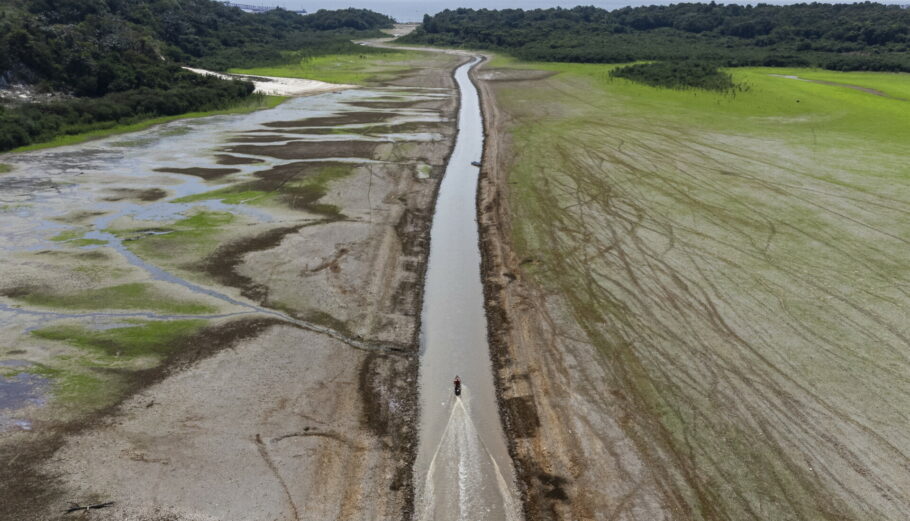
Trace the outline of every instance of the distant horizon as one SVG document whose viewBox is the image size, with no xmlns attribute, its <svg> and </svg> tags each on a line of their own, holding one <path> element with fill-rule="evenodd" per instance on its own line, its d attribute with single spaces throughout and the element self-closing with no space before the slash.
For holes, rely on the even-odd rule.
<svg viewBox="0 0 910 521">
<path fill-rule="evenodd" d="M 303 0 L 238 0 L 233 3 L 275 7 L 291 10 L 304 9 L 310 13 L 323 9 L 335 10 L 351 7 L 368 9 L 390 16 L 400 22 L 420 22 L 424 14 L 433 14 L 448 9 L 455 9 L 461 7 L 477 9 L 536 9 L 556 7 L 570 8 L 582 5 L 590 5 L 610 10 L 626 7 L 638 7 L 650 5 L 666 5 L 678 3 L 690 3 L 670 0 L 631 2 L 620 0 L 568 1 L 554 0 L 392 0 L 317 0 L 313 1 Z M 766 0 L 761 2 L 739 1 L 716 3 L 729 4 L 754 5 L 760 3 L 775 5 L 785 5 L 811 2 L 783 1 Z M 910 5 L 910 0 L 877 1 L 885 5 Z M 820 3 L 840 4 L 861 3 L 849 0 L 847 1 L 829 1 Z"/>
</svg>

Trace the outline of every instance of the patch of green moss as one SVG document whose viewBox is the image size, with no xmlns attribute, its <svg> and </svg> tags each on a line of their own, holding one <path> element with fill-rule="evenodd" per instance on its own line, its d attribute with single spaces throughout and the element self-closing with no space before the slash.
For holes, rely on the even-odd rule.
<svg viewBox="0 0 910 521">
<path fill-rule="evenodd" d="M 94 310 L 109 309 L 138 309 L 177 314 L 203 314 L 218 311 L 214 307 L 198 302 L 175 299 L 159 291 L 152 285 L 145 283 L 130 283 L 114 286 L 90 290 L 72 294 L 61 294 L 47 293 L 43 290 L 27 291 L 13 296 L 18 300 L 37 306 L 67 309 Z"/>
<path fill-rule="evenodd" d="M 104 377 L 94 374 L 91 368 L 65 369 L 56 368 L 45 365 L 38 365 L 28 368 L 28 373 L 40 376 L 53 381 L 53 393 L 57 399 L 65 405 L 92 408 L 99 408 L 114 402 L 122 385 L 123 385 L 119 378 L 112 376 Z"/>
<path fill-rule="evenodd" d="M 69 244 L 80 247 L 86 246 L 99 245 L 108 245 L 108 242 L 103 240 L 97 239 L 77 239 L 69 242 Z"/>
<path fill-rule="evenodd" d="M 183 228 L 183 231 L 205 232 L 207 230 L 228 224 L 232 222 L 234 218 L 232 214 L 225 212 L 200 212 L 179 221 L 174 225 L 178 228 Z"/>
<path fill-rule="evenodd" d="M 85 234 L 83 230 L 66 230 L 51 238 L 50 240 L 57 242 L 65 242 L 80 238 Z"/>
<path fill-rule="evenodd" d="M 179 346 L 181 340 L 194 333 L 204 326 L 205 320 L 175 320 L 173 321 L 149 321 L 133 326 L 102 330 L 92 330 L 77 326 L 54 326 L 33 331 L 33 335 L 44 339 L 61 341 L 100 355 L 134 358 L 142 356 L 150 356 L 162 358 Z"/>
<path fill-rule="evenodd" d="M 109 242 L 98 239 L 88 239 L 82 238 L 85 233 L 85 230 L 79 229 L 71 229 L 69 230 L 65 230 L 50 239 L 51 240 L 57 242 L 65 242 L 70 245 L 79 247 L 95 245 L 105 245 Z"/>
<path fill-rule="evenodd" d="M 235 216 L 226 212 L 218 212 L 202 211 L 176 222 L 171 227 L 150 229 L 112 231 L 117 235 L 124 238 L 124 245 L 139 255 L 146 258 L 164 258 L 171 260 L 187 254 L 202 257 L 213 252 L 218 245 L 218 229 L 235 221 Z"/>
<path fill-rule="evenodd" d="M 7 164 L 1 163 L 0 164 L 0 174 L 8 173 L 12 171 L 12 166 Z"/>
</svg>

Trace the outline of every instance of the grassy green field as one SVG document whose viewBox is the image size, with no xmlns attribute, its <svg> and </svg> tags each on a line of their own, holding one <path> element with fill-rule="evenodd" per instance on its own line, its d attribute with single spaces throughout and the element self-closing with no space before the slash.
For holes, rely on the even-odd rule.
<svg viewBox="0 0 910 521">
<path fill-rule="evenodd" d="M 312 79 L 331 83 L 363 85 L 392 77 L 409 67 L 405 64 L 421 53 L 410 51 L 397 51 L 385 53 L 373 53 L 361 55 L 331 55 L 301 58 L 299 62 L 281 66 L 244 69 L 230 69 L 229 72 L 242 74 Z"/>
<path fill-rule="evenodd" d="M 202 112 L 194 112 L 178 115 L 154 118 L 123 125 L 116 125 L 87 132 L 59 136 L 53 140 L 42 143 L 37 143 L 12 150 L 10 153 L 23 152 L 76 144 L 96 139 L 143 130 L 153 126 L 181 119 L 198 118 L 217 115 L 245 113 L 275 107 L 288 98 L 280 96 L 255 96 L 228 109 Z"/>
<path fill-rule="evenodd" d="M 525 273 L 546 290 L 601 357 L 610 380 L 587 392 L 608 411 L 609 389 L 630 401 L 622 426 L 662 490 L 695 519 L 899 519 L 910 509 L 910 495 L 899 484 L 905 477 L 910 436 L 896 419 L 910 417 L 910 337 L 905 318 L 910 305 L 910 136 L 910 102 L 851 89 L 773 76 L 790 75 L 875 89 L 899 99 L 910 93 L 910 75 L 757 68 L 731 69 L 734 80 L 749 87 L 735 95 L 659 89 L 609 77 L 610 65 L 521 63 L 498 57 L 487 68 L 550 70 L 559 73 L 546 79 L 493 82 L 498 106 L 508 115 L 510 200 L 516 257 L 538 259 Z"/>
</svg>

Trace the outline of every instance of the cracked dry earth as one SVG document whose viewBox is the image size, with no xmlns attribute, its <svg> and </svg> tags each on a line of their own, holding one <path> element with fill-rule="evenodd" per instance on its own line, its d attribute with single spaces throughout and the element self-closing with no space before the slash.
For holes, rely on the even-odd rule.
<svg viewBox="0 0 910 521">
<path fill-rule="evenodd" d="M 77 352 L 74 347 L 35 338 L 27 330 L 59 320 L 93 325 L 131 315 L 103 310 L 65 315 L 34 304 L 36 290 L 59 284 L 72 294 L 89 283 L 67 281 L 65 260 L 80 256 L 111 265 L 110 277 L 129 275 L 163 292 L 206 301 L 218 312 L 205 316 L 205 329 L 186 340 L 158 366 L 134 371 L 118 367 L 90 369 L 97 374 L 125 374 L 118 399 L 90 413 L 65 413 L 56 405 L 23 412 L 32 429 L 0 431 L 0 457 L 10 464 L 0 471 L 0 495 L 5 513 L 19 519 L 58 519 L 71 501 L 82 505 L 114 500 L 114 507 L 90 512 L 92 520 L 240 520 L 409 519 L 413 501 L 411 469 L 415 449 L 416 343 L 429 222 L 438 182 L 452 146 L 457 98 L 451 71 L 464 59 L 436 53 L 400 64 L 398 79 L 352 92 L 348 111 L 298 118 L 283 116 L 282 107 L 259 114 L 275 114 L 272 120 L 222 136 L 210 149 L 191 151 L 178 162 L 152 165 L 145 182 L 161 185 L 154 202 L 133 198 L 145 210 L 108 224 L 125 248 L 102 247 L 38 256 L 47 245 L 19 251 L 4 264 L 3 311 L 9 318 L 2 334 L 12 356 L 28 360 Z M 269 202 L 258 207 L 228 198 L 215 209 L 234 213 L 234 222 L 209 228 L 189 247 L 171 239 L 153 221 L 159 205 L 178 204 L 174 179 L 191 179 L 205 190 L 266 194 Z M 65 172 L 55 182 L 99 184 L 98 197 L 127 194 L 116 178 L 88 172 L 78 179 Z M 169 274 L 163 278 L 116 259 L 127 250 Z M 103 217 L 105 209 L 85 212 L 91 201 L 78 208 L 62 208 L 73 223 Z M 315 185 L 304 183 L 327 167 L 345 166 L 345 173 Z M 194 166 L 192 155 L 204 155 L 226 167 Z M 346 100 L 346 93 L 312 97 L 306 104 L 323 99 Z M 13 158 L 21 173 L 29 158 Z"/>
</svg>

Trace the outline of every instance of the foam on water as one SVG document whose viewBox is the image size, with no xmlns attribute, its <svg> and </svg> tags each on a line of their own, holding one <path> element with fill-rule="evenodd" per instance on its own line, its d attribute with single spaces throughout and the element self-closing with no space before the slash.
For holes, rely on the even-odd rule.
<svg viewBox="0 0 910 521">
<path fill-rule="evenodd" d="M 432 458 L 419 496 L 418 519 L 423 520 L 453 519 L 463 521 L 490 519 L 516 521 L 520 519 L 513 491 L 496 461 L 485 445 L 471 418 L 464 400 L 456 398 L 451 406 L 451 411 L 444 433 Z M 496 485 L 491 491 L 490 483 Z"/>
</svg>

